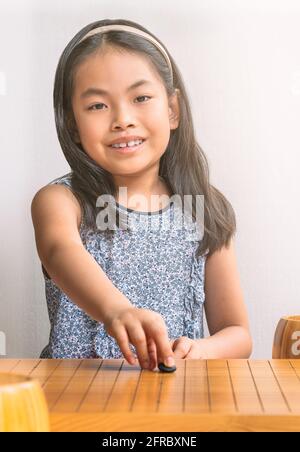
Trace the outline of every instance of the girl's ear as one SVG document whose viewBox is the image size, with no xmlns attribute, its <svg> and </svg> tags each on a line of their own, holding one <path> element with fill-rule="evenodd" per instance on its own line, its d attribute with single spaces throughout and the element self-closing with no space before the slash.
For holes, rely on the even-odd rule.
<svg viewBox="0 0 300 452">
<path fill-rule="evenodd" d="M 175 92 L 170 96 L 169 103 L 169 113 L 170 129 L 172 130 L 178 128 L 180 116 L 179 99 L 180 92 L 179 89 L 175 89 Z"/>
</svg>

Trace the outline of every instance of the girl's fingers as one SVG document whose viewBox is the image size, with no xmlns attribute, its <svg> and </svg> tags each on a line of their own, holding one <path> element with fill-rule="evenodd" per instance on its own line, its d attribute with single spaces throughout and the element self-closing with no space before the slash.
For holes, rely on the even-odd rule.
<svg viewBox="0 0 300 452">
<path fill-rule="evenodd" d="M 176 339 L 174 342 L 173 348 L 174 350 L 174 356 L 177 358 L 182 359 L 186 358 L 190 351 L 192 346 L 192 343 L 188 338 L 183 337 Z"/>
<path fill-rule="evenodd" d="M 149 359 L 147 341 L 145 333 L 143 329 L 140 325 L 134 325 L 134 327 L 131 327 L 130 330 L 131 331 L 127 330 L 127 334 L 129 338 L 131 344 L 133 344 L 136 350 L 136 352 L 141 368 L 148 369 L 149 367 L 150 360 Z"/>
<path fill-rule="evenodd" d="M 199 346 L 198 348 L 195 344 L 193 344 L 187 356 L 185 357 L 188 359 L 208 359 L 208 358 L 204 350 L 199 350 Z"/>
<path fill-rule="evenodd" d="M 162 328 L 157 329 L 152 333 L 153 339 L 155 343 L 157 351 L 157 355 L 158 363 L 164 363 L 167 367 L 174 365 L 175 361 L 174 360 L 174 355 L 168 336 L 167 331 L 165 326 L 160 327 Z M 172 363 L 168 361 L 171 357 Z"/>
<path fill-rule="evenodd" d="M 185 358 L 188 359 L 203 359 L 201 358 L 203 357 L 199 356 L 199 352 L 197 351 L 196 347 L 191 347 L 190 351 L 189 352 L 186 356 Z"/>
<path fill-rule="evenodd" d="M 157 352 L 155 343 L 153 339 L 149 337 L 148 342 L 148 351 L 150 362 L 149 370 L 153 370 L 156 368 L 157 364 Z"/>
<path fill-rule="evenodd" d="M 135 357 L 133 353 L 131 351 L 129 345 L 129 337 L 128 337 L 126 329 L 124 327 L 120 327 L 114 334 L 114 338 L 115 338 L 120 348 L 120 349 L 128 363 L 133 364 L 135 364 Z"/>
</svg>

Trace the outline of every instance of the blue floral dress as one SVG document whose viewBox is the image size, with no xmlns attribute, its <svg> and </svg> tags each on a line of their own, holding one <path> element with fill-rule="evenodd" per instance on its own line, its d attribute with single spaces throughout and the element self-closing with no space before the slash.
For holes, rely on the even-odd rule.
<svg viewBox="0 0 300 452">
<path fill-rule="evenodd" d="M 167 327 L 169 340 L 184 336 L 194 339 L 203 338 L 203 305 L 205 300 L 204 285 L 205 262 L 208 251 L 197 259 L 194 254 L 199 245 L 199 240 L 195 240 L 189 228 L 178 227 L 178 214 L 175 203 L 170 202 L 167 207 L 156 212 L 140 212 L 125 208 L 117 203 L 115 207 L 122 216 L 126 215 L 127 229 L 117 228 L 114 232 L 101 230 L 94 231 L 87 227 L 83 218 L 79 230 L 83 245 L 96 261 L 113 283 L 130 301 L 136 307 L 149 309 L 162 315 Z M 51 279 L 42 265 L 45 284 L 45 292 L 51 328 L 49 342 L 40 355 L 41 358 L 122 358 L 123 355 L 115 339 L 107 334 L 103 324 L 94 320 L 73 302 Z M 65 184 L 71 191 L 71 172 L 47 184 Z M 131 350 L 135 353 L 135 347 L 130 343 Z"/>
</svg>

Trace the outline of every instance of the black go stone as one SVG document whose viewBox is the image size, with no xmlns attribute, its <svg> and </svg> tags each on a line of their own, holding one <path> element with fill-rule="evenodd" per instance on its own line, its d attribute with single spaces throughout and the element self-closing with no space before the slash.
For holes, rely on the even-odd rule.
<svg viewBox="0 0 300 452">
<path fill-rule="evenodd" d="M 159 370 L 163 372 L 168 372 L 168 373 L 176 371 L 176 366 L 170 366 L 172 367 L 165 366 L 165 364 L 163 363 L 159 363 L 158 366 Z"/>
</svg>

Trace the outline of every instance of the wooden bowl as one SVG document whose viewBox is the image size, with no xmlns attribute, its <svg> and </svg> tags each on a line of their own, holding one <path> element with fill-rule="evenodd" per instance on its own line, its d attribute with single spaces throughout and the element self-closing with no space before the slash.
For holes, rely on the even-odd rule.
<svg viewBox="0 0 300 452">
<path fill-rule="evenodd" d="M 300 315 L 296 316 L 287 316 L 280 319 L 275 332 L 273 344 L 272 357 L 274 359 L 300 359 Z"/>
<path fill-rule="evenodd" d="M 47 404 L 44 394 L 39 382 L 26 376 L 4 373 L 0 373 L 0 432 L 49 432 L 50 428 L 49 420 L 49 416 Z"/>
</svg>

